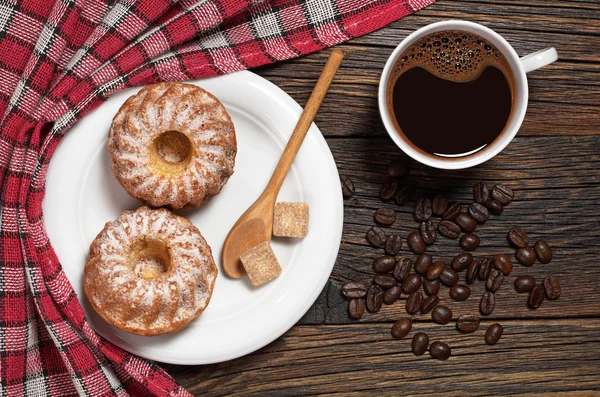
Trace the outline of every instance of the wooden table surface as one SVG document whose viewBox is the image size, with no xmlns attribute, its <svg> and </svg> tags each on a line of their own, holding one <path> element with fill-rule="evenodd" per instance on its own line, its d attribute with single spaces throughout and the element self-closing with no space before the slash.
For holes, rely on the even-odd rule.
<svg viewBox="0 0 600 397">
<path fill-rule="evenodd" d="M 193 395 L 212 396 L 230 395 L 287 396 L 319 394 L 372 395 L 482 395 L 519 394 L 542 395 L 553 391 L 575 396 L 600 395 L 600 79 L 600 4 L 597 0 L 442 1 L 373 33 L 338 46 L 347 54 L 316 120 L 331 149 L 340 173 L 354 179 L 356 195 L 345 202 L 345 221 L 339 255 L 329 282 L 315 304 L 300 322 L 275 342 L 248 356 L 219 364 L 204 366 L 164 366 Z M 349 320 L 346 302 L 340 293 L 341 284 L 351 279 L 370 283 L 373 276 L 371 261 L 382 253 L 365 242 L 365 233 L 373 224 L 374 210 L 382 206 L 397 209 L 398 219 L 392 228 L 404 238 L 417 225 L 412 216 L 412 203 L 402 207 L 378 200 L 379 187 L 386 178 L 385 167 L 390 158 L 405 158 L 411 169 L 405 183 L 430 196 L 440 191 L 465 204 L 472 202 L 472 185 L 481 179 L 490 185 L 501 182 L 513 187 L 516 197 L 500 217 L 495 217 L 477 229 L 483 243 L 476 254 L 514 253 L 506 244 L 506 233 L 513 224 L 523 227 L 534 241 L 543 237 L 554 248 L 554 258 L 548 266 L 537 263 L 529 269 L 518 264 L 497 294 L 497 307 L 474 334 L 458 334 L 453 321 L 447 325 L 433 324 L 429 315 L 415 315 L 412 334 L 403 340 L 392 340 L 389 330 L 394 321 L 405 314 L 404 299 L 376 314 L 367 314 L 359 321 Z M 378 80 L 387 57 L 405 36 L 426 24 L 449 19 L 462 19 L 482 23 L 504 36 L 521 56 L 550 45 L 557 48 L 560 61 L 529 74 L 530 100 L 527 116 L 516 139 L 499 155 L 483 165 L 462 171 L 440 171 L 422 166 L 404 156 L 387 135 L 380 120 L 376 103 Z M 304 105 L 329 52 L 322 52 L 256 70 Z M 526 296 L 516 293 L 512 286 L 515 277 L 529 273 L 539 280 L 550 273 L 559 277 L 564 292 L 558 301 L 547 301 L 536 311 L 526 308 Z M 416 357 L 410 352 L 410 340 L 415 331 L 426 331 L 432 340 L 444 340 L 452 346 L 452 357 L 444 362 L 426 356 Z M 477 311 L 479 299 L 484 290 L 482 283 L 475 283 L 472 297 L 465 302 L 451 302 L 445 288 L 439 294 L 456 315 Z M 459 250 L 456 240 L 441 239 L 427 251 L 448 262 Z M 504 325 L 504 336 L 496 346 L 487 346 L 482 339 L 486 328 L 495 321 Z M 402 254 L 411 255 L 404 247 Z"/>
</svg>

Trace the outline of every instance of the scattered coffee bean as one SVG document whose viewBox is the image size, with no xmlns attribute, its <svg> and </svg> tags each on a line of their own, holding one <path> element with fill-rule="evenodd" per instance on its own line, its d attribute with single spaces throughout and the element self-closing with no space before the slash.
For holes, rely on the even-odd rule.
<svg viewBox="0 0 600 397">
<path fill-rule="evenodd" d="M 452 299 L 456 301 L 463 301 L 467 300 L 470 296 L 471 294 L 471 290 L 468 286 L 460 284 L 459 284 L 452 286 L 449 291 L 449 294 Z"/>
<path fill-rule="evenodd" d="M 501 339 L 503 332 L 503 327 L 498 323 L 494 323 L 489 326 L 486 332 L 484 337 L 485 341 L 488 345 L 494 345 Z"/>
<path fill-rule="evenodd" d="M 376 211 L 375 216 L 375 221 L 383 225 L 388 226 L 392 225 L 395 222 L 396 218 L 396 213 L 394 210 L 385 208 L 381 208 Z"/>
<path fill-rule="evenodd" d="M 401 285 L 402 289 L 402 292 L 406 294 L 411 294 L 411 293 L 416 291 L 420 288 L 422 284 L 422 280 L 420 276 L 417 274 L 412 273 L 414 274 L 411 274 L 403 281 Z"/>
<path fill-rule="evenodd" d="M 490 258 L 483 258 L 478 262 L 480 262 L 480 266 L 478 274 L 479 280 L 484 281 L 486 281 L 489 276 L 491 270 L 493 266 L 492 261 Z"/>
<path fill-rule="evenodd" d="M 432 203 L 430 199 L 425 197 L 421 197 L 416 200 L 414 211 L 414 217 L 416 221 L 421 222 L 428 220 L 432 214 Z"/>
<path fill-rule="evenodd" d="M 449 203 L 447 208 L 445 212 L 443 213 L 442 218 L 445 220 L 451 220 L 453 219 L 461 212 L 462 208 L 461 204 L 457 202 L 452 202 L 450 203 Z"/>
<path fill-rule="evenodd" d="M 458 280 L 459 280 L 459 276 L 457 272 L 449 266 L 445 266 L 443 272 L 440 274 L 439 279 L 443 284 L 450 287 L 456 284 L 457 284 Z"/>
<path fill-rule="evenodd" d="M 414 268 L 416 273 L 425 274 L 432 263 L 432 257 L 430 254 L 424 253 L 418 256 L 415 262 Z"/>
<path fill-rule="evenodd" d="M 477 279 L 480 267 L 480 261 L 474 261 L 469 264 L 466 275 L 466 283 L 471 284 Z"/>
<path fill-rule="evenodd" d="M 536 283 L 534 277 L 530 276 L 521 276 L 516 279 L 514 283 L 515 289 L 516 291 L 520 293 L 529 292 L 535 287 Z"/>
<path fill-rule="evenodd" d="M 446 324 L 451 320 L 452 316 L 453 315 L 451 310 L 447 307 L 443 305 L 438 305 L 433 309 L 432 313 L 432 317 L 433 321 L 439 324 Z"/>
<path fill-rule="evenodd" d="M 415 356 L 419 356 L 423 355 L 427 351 L 429 344 L 429 338 L 427 334 L 422 332 L 418 332 L 413 336 L 412 343 L 412 350 Z"/>
<path fill-rule="evenodd" d="M 438 279 L 443 272 L 445 267 L 445 263 L 441 261 L 437 261 L 431 265 L 427 270 L 426 276 L 427 280 L 433 280 Z"/>
<path fill-rule="evenodd" d="M 509 204 L 512 200 L 514 196 L 512 189 L 504 185 L 498 184 L 492 188 L 491 193 L 491 197 L 499 202 L 503 205 Z"/>
<path fill-rule="evenodd" d="M 550 247 L 546 241 L 540 240 L 535 243 L 534 247 L 536 254 L 537 258 L 541 263 L 546 264 L 550 262 L 552 258 L 552 251 Z"/>
<path fill-rule="evenodd" d="M 420 233 L 422 237 L 424 242 L 428 245 L 434 244 L 437 239 L 437 233 L 436 228 L 433 222 L 429 220 L 425 221 L 420 224 Z"/>
<path fill-rule="evenodd" d="M 415 291 L 409 295 L 406 301 L 406 312 L 410 314 L 414 314 L 418 312 L 421 308 L 421 306 L 423 302 L 423 297 L 421 292 L 419 291 Z"/>
<path fill-rule="evenodd" d="M 367 292 L 366 303 L 366 307 L 368 312 L 374 313 L 380 310 L 382 306 L 383 300 L 383 290 L 378 285 L 372 284 L 369 288 Z"/>
<path fill-rule="evenodd" d="M 401 339 L 410 333 L 412 326 L 412 322 L 410 318 L 405 317 L 396 321 L 392 327 L 391 332 L 392 336 L 397 339 Z"/>
<path fill-rule="evenodd" d="M 509 255 L 503 254 L 498 254 L 494 256 L 494 258 L 493 263 L 494 267 L 500 271 L 505 275 L 509 275 L 512 271 L 513 267 L 512 262 Z"/>
<path fill-rule="evenodd" d="M 546 277 L 543 281 L 543 285 L 546 295 L 547 299 L 552 300 L 558 299 L 561 294 L 561 287 L 558 278 L 552 275 Z"/>
<path fill-rule="evenodd" d="M 461 232 L 460 226 L 453 222 L 448 220 L 443 220 L 439 223 L 438 228 L 439 232 L 446 237 L 452 239 L 457 239 Z"/>
<path fill-rule="evenodd" d="M 458 254 L 452 259 L 451 263 L 451 267 L 458 272 L 462 271 L 468 268 L 471 263 L 472 263 L 473 259 L 473 258 L 472 254 L 468 253 L 462 253 Z"/>
<path fill-rule="evenodd" d="M 382 186 L 380 192 L 380 196 L 381 200 L 386 201 L 391 199 L 395 197 L 399 184 L 396 178 L 389 178 Z"/>
<path fill-rule="evenodd" d="M 357 299 L 351 299 L 349 303 L 348 309 L 349 315 L 351 319 L 359 319 L 364 315 L 365 309 L 365 303 L 363 299 L 359 298 Z"/>
<path fill-rule="evenodd" d="M 480 242 L 480 240 L 478 236 L 472 233 L 468 233 L 461 236 L 459 243 L 460 247 L 464 250 L 468 251 L 472 251 L 476 250 L 479 246 Z"/>
<path fill-rule="evenodd" d="M 440 300 L 438 295 L 437 294 L 433 294 L 429 296 L 423 301 L 423 302 L 421 306 L 421 314 L 425 314 L 429 312 L 434 308 L 436 307 Z"/>
<path fill-rule="evenodd" d="M 394 287 L 392 286 L 396 285 L 396 280 L 392 275 L 388 274 L 379 274 L 374 277 L 373 282 L 378 285 L 384 289 L 388 289 Z"/>
<path fill-rule="evenodd" d="M 442 195 L 436 195 L 432 201 L 432 213 L 438 216 L 442 216 L 445 212 L 447 209 L 448 205 L 448 201 L 446 197 Z"/>
<path fill-rule="evenodd" d="M 343 197 L 348 198 L 352 197 L 355 193 L 355 188 L 353 183 L 351 179 L 347 176 L 341 176 L 340 178 Z"/>
<path fill-rule="evenodd" d="M 529 298 L 528 300 L 528 304 L 531 308 L 536 309 L 542 304 L 545 298 L 545 294 L 544 287 L 541 285 L 536 285 L 530 292 Z"/>
<path fill-rule="evenodd" d="M 532 266 L 535 262 L 536 258 L 536 254 L 534 249 L 530 247 L 524 247 L 526 248 L 521 248 L 517 249 L 515 253 L 515 257 L 519 262 L 525 266 Z"/>
<path fill-rule="evenodd" d="M 396 260 L 394 256 L 390 255 L 384 255 L 386 256 L 381 256 L 377 258 L 373 261 L 372 266 L 375 272 L 380 273 L 386 273 L 390 271 L 394 268 L 396 264 Z"/>
<path fill-rule="evenodd" d="M 342 286 L 342 292 L 345 297 L 349 299 L 353 299 L 364 298 L 367 293 L 367 286 L 360 282 L 351 281 L 346 283 Z"/>
<path fill-rule="evenodd" d="M 425 243 L 423 239 L 419 233 L 417 232 L 412 232 L 408 235 L 407 239 L 407 243 L 409 247 L 414 253 L 418 255 L 423 253 L 425 250 Z"/>
<path fill-rule="evenodd" d="M 472 203 L 468 209 L 468 213 L 479 223 L 484 223 L 488 220 L 489 216 L 490 216 L 489 211 L 483 204 L 477 203 Z"/>
<path fill-rule="evenodd" d="M 407 279 L 413 267 L 414 263 L 408 258 L 402 258 L 396 262 L 393 273 L 394 277 L 399 281 L 403 281 Z"/>
<path fill-rule="evenodd" d="M 392 234 L 387 237 L 385 246 L 385 250 L 387 254 L 391 255 L 395 255 L 399 253 L 402 247 L 402 239 L 399 235 Z"/>
<path fill-rule="evenodd" d="M 458 329 L 464 332 L 472 332 L 476 331 L 479 327 L 480 323 L 480 319 L 478 315 L 474 314 L 465 314 L 460 316 L 457 320 L 456 324 Z"/>
<path fill-rule="evenodd" d="M 480 301 L 480 310 L 482 314 L 487 315 L 491 314 L 495 307 L 495 297 L 493 293 L 488 291 L 486 291 L 482 296 L 481 300 Z"/>
<path fill-rule="evenodd" d="M 402 178 L 406 176 L 408 172 L 408 168 L 406 164 L 403 162 L 399 160 L 393 160 L 388 164 L 387 168 L 387 172 L 390 177 L 397 178 Z"/>
<path fill-rule="evenodd" d="M 372 227 L 368 230 L 367 235 L 367 239 L 372 246 L 380 248 L 384 246 L 387 238 L 386 234 L 381 228 L 377 227 Z"/>
<path fill-rule="evenodd" d="M 462 230 L 464 232 L 470 233 L 476 230 L 477 225 L 477 221 L 471 216 L 466 212 L 463 211 L 458 214 L 454 220 L 455 223 L 459 225 L 459 226 Z"/>
<path fill-rule="evenodd" d="M 440 283 L 439 279 L 435 279 L 437 280 L 424 280 L 423 283 L 423 289 L 427 295 L 432 296 L 430 295 L 434 295 L 438 293 L 440 289 Z"/>
<path fill-rule="evenodd" d="M 492 292 L 496 292 L 499 289 L 503 282 L 504 278 L 504 276 L 502 272 L 496 269 L 492 269 L 488 278 L 486 281 L 486 289 Z"/>
<path fill-rule="evenodd" d="M 504 209 L 504 207 L 499 201 L 489 198 L 484 204 L 488 209 L 491 213 L 498 216 L 502 214 Z"/>
<path fill-rule="evenodd" d="M 447 360 L 451 355 L 451 350 L 450 346 L 443 342 L 436 341 L 431 344 L 429 348 L 429 352 L 432 357 L 436 359 L 443 360 Z"/>
<path fill-rule="evenodd" d="M 413 192 L 411 188 L 406 186 L 401 186 L 398 190 L 395 197 L 395 202 L 400 206 L 404 205 L 409 202 L 409 201 L 412 196 Z"/>
<path fill-rule="evenodd" d="M 385 291 L 384 292 L 383 297 L 383 301 L 386 305 L 390 305 L 396 302 L 399 298 L 401 294 L 401 287 L 397 284 L 390 288 Z"/>
<path fill-rule="evenodd" d="M 527 234 L 522 228 L 518 227 L 512 227 L 508 233 L 508 240 L 514 247 L 518 248 L 522 248 L 527 247 L 529 239 Z"/>
<path fill-rule="evenodd" d="M 478 203 L 482 204 L 487 200 L 489 199 L 489 189 L 486 184 L 482 182 L 479 182 L 474 185 L 473 189 L 473 193 L 474 201 Z"/>
</svg>

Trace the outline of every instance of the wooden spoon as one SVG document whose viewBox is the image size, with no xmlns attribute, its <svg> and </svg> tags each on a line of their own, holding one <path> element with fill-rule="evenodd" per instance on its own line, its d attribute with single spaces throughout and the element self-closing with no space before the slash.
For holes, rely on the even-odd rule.
<svg viewBox="0 0 600 397">
<path fill-rule="evenodd" d="M 319 78 L 269 182 L 262 194 L 242 215 L 231 229 L 224 243 L 222 255 L 223 268 L 226 274 L 233 278 L 242 278 L 246 273 L 240 260 L 242 254 L 260 243 L 271 240 L 274 210 L 275 203 L 281 186 L 315 116 L 338 68 L 343 58 L 343 53 L 338 50 L 333 50 Z"/>
</svg>

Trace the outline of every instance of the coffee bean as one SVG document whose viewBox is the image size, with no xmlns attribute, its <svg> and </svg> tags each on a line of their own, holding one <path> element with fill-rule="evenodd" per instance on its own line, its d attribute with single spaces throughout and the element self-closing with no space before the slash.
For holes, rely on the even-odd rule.
<svg viewBox="0 0 600 397">
<path fill-rule="evenodd" d="M 422 332 L 418 332 L 413 336 L 412 343 L 412 350 L 415 356 L 419 356 L 423 355 L 427 351 L 429 344 L 429 338 L 427 334 Z"/>
<path fill-rule="evenodd" d="M 527 234 L 522 228 L 518 227 L 512 227 L 508 233 L 508 240 L 514 247 L 518 248 L 522 248 L 527 247 L 529 239 Z"/>
<path fill-rule="evenodd" d="M 349 299 L 353 299 L 364 298 L 367 293 L 367 286 L 360 282 L 351 281 L 346 283 L 342 286 L 342 292 L 345 297 Z"/>
<path fill-rule="evenodd" d="M 440 289 L 440 283 L 439 279 L 435 279 L 437 280 L 424 280 L 423 283 L 423 289 L 427 295 L 432 296 L 430 295 L 434 295 L 438 293 Z"/>
<path fill-rule="evenodd" d="M 488 220 L 489 216 L 490 216 L 489 211 L 483 204 L 477 203 L 472 203 L 468 209 L 468 213 L 479 223 L 484 223 Z"/>
<path fill-rule="evenodd" d="M 403 281 L 407 279 L 413 267 L 414 263 L 408 258 L 402 258 L 396 262 L 393 273 L 394 277 L 399 281 Z"/>
<path fill-rule="evenodd" d="M 463 235 L 460 239 L 459 244 L 462 249 L 468 251 L 472 251 L 476 250 L 479 246 L 480 242 L 480 240 L 478 236 L 472 233 L 468 233 Z"/>
<path fill-rule="evenodd" d="M 442 218 L 445 220 L 451 220 L 453 219 L 461 212 L 462 208 L 461 204 L 457 202 L 452 202 L 450 203 L 449 203 L 447 208 L 445 212 L 443 213 Z"/>
<path fill-rule="evenodd" d="M 368 230 L 367 235 L 367 239 L 372 246 L 377 247 L 383 247 L 385 244 L 387 238 L 386 234 L 381 228 L 377 227 L 372 227 Z"/>
<path fill-rule="evenodd" d="M 486 291 L 482 296 L 481 300 L 480 301 L 480 310 L 482 314 L 487 315 L 491 314 L 495 307 L 495 297 L 493 293 L 488 291 Z"/>
<path fill-rule="evenodd" d="M 536 285 L 530 292 L 530 294 L 528 300 L 528 304 L 531 308 L 536 309 L 542 304 L 545 298 L 545 294 L 544 287 L 541 285 Z"/>
<path fill-rule="evenodd" d="M 468 332 L 468 333 L 476 331 L 479 327 L 480 323 L 480 319 L 478 315 L 474 314 L 463 314 L 458 318 L 456 323 L 458 329 L 464 332 Z"/>
<path fill-rule="evenodd" d="M 513 193 L 512 189 L 504 185 L 497 184 L 492 188 L 491 193 L 491 197 L 499 202 L 503 205 L 506 205 L 510 203 L 514 197 L 514 193 Z"/>
<path fill-rule="evenodd" d="M 432 201 L 432 213 L 438 216 L 442 216 L 445 212 L 447 209 L 448 205 L 448 201 L 446 197 L 442 195 L 436 195 Z"/>
<path fill-rule="evenodd" d="M 525 292 L 529 292 L 535 287 L 536 283 L 535 279 L 531 276 L 521 276 L 516 279 L 514 283 L 515 289 L 517 292 L 521 293 Z"/>
<path fill-rule="evenodd" d="M 406 294 L 411 294 L 411 293 L 416 291 L 420 288 L 422 284 L 422 280 L 420 276 L 417 274 L 412 273 L 414 274 L 411 274 L 403 281 L 401 285 L 402 289 L 402 292 Z"/>
<path fill-rule="evenodd" d="M 410 198 L 411 198 L 413 193 L 412 189 L 406 186 L 404 186 L 399 188 L 396 194 L 395 198 L 395 202 L 399 205 L 404 205 L 409 202 Z"/>
<path fill-rule="evenodd" d="M 351 319 L 358 319 L 362 317 L 365 311 L 365 303 L 363 299 L 351 299 L 349 303 L 348 309 L 349 315 Z"/>
<path fill-rule="evenodd" d="M 479 182 L 474 185 L 473 189 L 473 193 L 474 201 L 478 203 L 482 204 L 487 200 L 489 199 L 489 189 L 486 184 L 482 182 Z"/>
<path fill-rule="evenodd" d="M 429 312 L 434 308 L 436 307 L 440 300 L 439 296 L 437 294 L 433 294 L 429 296 L 423 301 L 423 302 L 421 306 L 421 314 L 425 314 Z"/>
<path fill-rule="evenodd" d="M 430 355 L 434 358 L 441 360 L 447 360 L 451 355 L 451 350 L 450 346 L 443 342 L 436 341 L 430 344 L 429 351 Z"/>
<path fill-rule="evenodd" d="M 387 171 L 388 175 L 394 178 L 402 178 L 406 176 L 408 172 L 408 168 L 406 164 L 403 162 L 399 160 L 394 160 L 389 163 L 387 167 Z"/>
<path fill-rule="evenodd" d="M 546 241 L 540 240 L 535 243 L 534 247 L 536 254 L 537 258 L 541 263 L 546 264 L 550 262 L 552 258 L 552 251 L 550 247 Z"/>
<path fill-rule="evenodd" d="M 418 312 L 421 308 L 421 306 L 423 302 L 423 297 L 421 292 L 417 291 L 415 291 L 409 295 L 406 301 L 406 312 L 410 314 L 414 314 Z"/>
<path fill-rule="evenodd" d="M 395 197 L 399 184 L 396 178 L 389 178 L 382 186 L 380 192 L 380 196 L 381 200 L 386 201 L 391 199 Z"/>
<path fill-rule="evenodd" d="M 462 231 L 469 233 L 474 231 L 475 230 L 476 230 L 477 225 L 477 221 L 471 216 L 466 212 L 463 211 L 458 214 L 454 220 L 455 223 L 458 224 Z"/>
<path fill-rule="evenodd" d="M 394 268 L 396 264 L 396 260 L 394 256 L 390 255 L 384 255 L 386 256 L 381 256 L 377 258 L 373 261 L 372 266 L 375 272 L 380 273 L 386 273 L 390 271 Z"/>
<path fill-rule="evenodd" d="M 405 317 L 396 321 L 392 327 L 391 332 L 392 336 L 397 339 L 401 339 L 410 333 L 412 326 L 412 322 L 410 318 Z"/>
<path fill-rule="evenodd" d="M 439 324 L 446 324 L 451 320 L 452 316 L 452 311 L 447 307 L 443 305 L 438 305 L 433 309 L 432 313 L 432 317 L 433 321 Z"/>
<path fill-rule="evenodd" d="M 509 275 L 512 271 L 513 267 L 512 262 L 509 255 L 503 254 L 498 254 L 494 256 L 494 258 L 493 263 L 494 267 L 500 271 L 505 275 Z"/>
<path fill-rule="evenodd" d="M 353 183 L 351 179 L 347 176 L 341 176 L 340 178 L 343 197 L 348 198 L 352 197 L 355 193 L 355 188 Z"/>
<path fill-rule="evenodd" d="M 457 284 L 459 277 L 458 273 L 449 266 L 445 266 L 443 272 L 441 273 L 439 278 L 441 282 L 442 283 L 447 286 L 452 286 L 456 284 Z"/>
<path fill-rule="evenodd" d="M 380 310 L 382 306 L 383 300 L 383 290 L 378 285 L 372 284 L 369 288 L 367 292 L 366 303 L 366 307 L 368 312 L 374 313 Z"/>
<path fill-rule="evenodd" d="M 439 223 L 438 228 L 439 232 L 446 237 L 452 239 L 457 239 L 461 232 L 460 226 L 453 222 L 448 220 L 443 220 Z"/>
<path fill-rule="evenodd" d="M 427 270 L 426 276 L 427 280 L 433 280 L 438 279 L 443 272 L 445 267 L 445 263 L 441 261 L 437 261 L 431 265 Z"/>
<path fill-rule="evenodd" d="M 500 271 L 496 269 L 492 269 L 488 278 L 486 281 L 486 287 L 489 291 L 494 292 L 495 292 L 499 289 L 503 282 L 504 278 L 504 276 L 501 271 Z"/>
<path fill-rule="evenodd" d="M 459 284 L 452 286 L 449 291 L 449 294 L 452 299 L 458 301 L 464 301 L 468 299 L 471 294 L 471 290 L 468 286 L 460 284 Z"/>
<path fill-rule="evenodd" d="M 385 245 L 385 250 L 387 254 L 391 255 L 395 255 L 399 253 L 402 247 L 402 239 L 399 235 L 392 234 L 387 237 Z"/>
<path fill-rule="evenodd" d="M 408 235 L 407 239 L 407 243 L 409 247 L 414 253 L 418 255 L 423 253 L 425 250 L 425 243 L 423 239 L 419 233 L 417 232 L 412 232 Z"/>
<path fill-rule="evenodd" d="M 543 285 L 546 295 L 547 299 L 552 300 L 558 299 L 561 294 L 561 287 L 558 279 L 555 276 L 551 275 L 546 277 L 543 281 Z"/>
<path fill-rule="evenodd" d="M 421 197 L 416 200 L 414 211 L 414 217 L 417 222 L 422 222 L 427 220 L 431 217 L 432 213 L 432 203 L 430 199 L 425 197 Z"/>
<path fill-rule="evenodd" d="M 385 208 L 381 208 L 376 211 L 375 216 L 375 221 L 383 225 L 387 226 L 391 225 L 395 222 L 396 218 L 396 214 L 394 210 Z"/>
<path fill-rule="evenodd" d="M 491 198 L 487 200 L 484 204 L 492 214 L 499 216 L 503 213 L 504 207 L 500 202 Z"/>
<path fill-rule="evenodd" d="M 401 287 L 397 284 L 392 287 L 384 292 L 383 297 L 383 301 L 386 305 L 390 305 L 397 301 L 399 298 L 401 294 Z"/>
<path fill-rule="evenodd" d="M 468 253 L 462 253 L 458 254 L 452 259 L 451 263 L 451 267 L 458 272 L 462 271 L 468 268 L 471 263 L 472 263 L 473 259 L 473 258 L 472 254 Z"/>
<path fill-rule="evenodd" d="M 432 257 L 430 254 L 424 253 L 418 256 L 415 262 L 414 268 L 416 272 L 421 274 L 425 274 L 432 263 Z"/>
<path fill-rule="evenodd" d="M 469 264 L 466 275 L 466 283 L 471 284 L 477 279 L 481 263 L 479 262 L 481 261 L 474 261 Z"/>
<path fill-rule="evenodd" d="M 495 323 L 490 325 L 486 331 L 485 336 L 484 338 L 486 343 L 489 345 L 494 345 L 499 341 L 502 336 L 503 332 L 503 328 L 499 323 Z"/>
<path fill-rule="evenodd" d="M 424 242 L 428 245 L 434 244 L 437 239 L 437 233 L 436 228 L 433 222 L 429 220 L 426 221 L 421 223 L 420 226 L 420 233 L 422 237 Z"/>
<path fill-rule="evenodd" d="M 486 281 L 489 276 L 490 272 L 493 267 L 492 260 L 489 258 L 483 258 L 478 262 L 480 262 L 480 266 L 478 274 L 479 280 L 484 281 Z"/>
<path fill-rule="evenodd" d="M 374 277 L 373 282 L 378 285 L 384 289 L 388 289 L 394 287 L 392 286 L 396 285 L 396 280 L 392 275 L 388 274 L 379 274 Z"/>
<path fill-rule="evenodd" d="M 515 253 L 515 257 L 519 262 L 525 266 L 532 266 L 535 262 L 536 258 L 536 254 L 534 249 L 530 247 L 524 247 L 526 248 L 521 248 L 517 249 Z"/>
</svg>

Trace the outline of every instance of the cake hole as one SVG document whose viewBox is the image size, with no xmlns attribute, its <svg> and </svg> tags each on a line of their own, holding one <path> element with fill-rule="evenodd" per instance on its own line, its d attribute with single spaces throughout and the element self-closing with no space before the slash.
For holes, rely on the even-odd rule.
<svg viewBox="0 0 600 397">
<path fill-rule="evenodd" d="M 189 138 L 183 133 L 176 131 L 167 131 L 162 133 L 155 139 L 151 148 L 151 159 L 156 167 L 166 172 L 176 172 L 185 169 L 190 162 L 193 152 L 192 144 Z"/>
<path fill-rule="evenodd" d="M 134 272 L 138 277 L 146 279 L 154 279 L 170 271 L 171 261 L 170 249 L 166 243 L 161 240 L 153 238 L 142 238 L 134 243 L 130 249 L 130 258 Z"/>
</svg>

